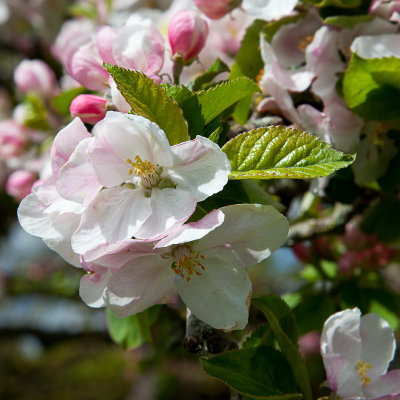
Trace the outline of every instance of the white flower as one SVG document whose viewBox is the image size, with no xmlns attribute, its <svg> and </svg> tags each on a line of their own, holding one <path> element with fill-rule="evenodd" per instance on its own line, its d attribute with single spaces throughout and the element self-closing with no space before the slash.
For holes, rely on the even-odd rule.
<svg viewBox="0 0 400 400">
<path fill-rule="evenodd" d="M 368 314 L 361 318 L 361 311 L 357 308 L 344 310 L 333 315 L 325 322 L 321 338 L 321 352 L 327 374 L 328 384 L 332 390 L 345 399 L 374 399 L 389 395 L 400 395 L 400 370 L 387 371 L 390 362 L 393 358 L 396 346 L 393 331 L 385 320 L 375 314 Z"/>
</svg>

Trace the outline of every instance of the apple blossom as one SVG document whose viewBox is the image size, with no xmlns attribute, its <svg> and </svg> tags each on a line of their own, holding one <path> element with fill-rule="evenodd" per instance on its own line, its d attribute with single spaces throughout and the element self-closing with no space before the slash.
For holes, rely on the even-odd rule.
<svg viewBox="0 0 400 400">
<path fill-rule="evenodd" d="M 297 4 L 298 0 L 287 0 L 283 1 L 279 0 L 243 0 L 242 6 L 247 13 L 252 16 L 258 18 L 267 20 L 278 19 L 282 17 L 291 13 Z"/>
<path fill-rule="evenodd" d="M 181 10 L 172 16 L 168 30 L 168 38 L 171 48 L 173 57 L 176 55 L 181 56 L 184 62 L 190 62 L 198 55 L 205 45 L 209 31 L 207 21 L 200 17 L 200 16 L 197 12 L 189 10 Z"/>
<path fill-rule="evenodd" d="M 18 170 L 12 173 L 8 178 L 6 185 L 6 191 L 10 196 L 14 197 L 17 201 L 21 201 L 25 197 L 31 193 L 32 186 L 37 178 L 36 174 L 30 171 Z"/>
<path fill-rule="evenodd" d="M 333 315 L 325 322 L 321 338 L 321 352 L 327 373 L 328 385 L 336 393 L 344 399 L 356 398 L 363 399 L 374 399 L 389 395 L 400 395 L 400 370 L 387 371 L 390 362 L 394 356 L 396 345 L 394 334 L 388 323 L 376 314 L 368 314 L 361 318 L 361 311 L 357 308 L 340 311 Z"/>
<path fill-rule="evenodd" d="M 368 11 L 370 14 L 374 14 L 390 20 L 390 21 L 394 21 L 398 22 L 400 18 L 400 0 L 373 0 L 370 5 Z"/>
<path fill-rule="evenodd" d="M 193 140 L 170 147 L 166 135 L 157 125 L 142 117 L 114 112 L 108 112 L 105 118 L 93 128 L 94 139 L 89 151 L 89 159 L 99 182 L 103 188 L 86 207 L 79 227 L 72 237 L 72 244 L 75 251 L 82 254 L 98 245 L 120 241 L 134 236 L 138 238 L 153 238 L 160 235 L 177 223 L 186 221 L 195 209 L 196 203 L 221 190 L 226 183 L 230 172 L 230 164 L 226 156 L 217 145 L 205 138 L 200 136 Z M 65 179 L 59 179 L 58 191 L 62 192 L 71 188 L 74 174 L 68 172 L 70 166 L 66 165 L 63 170 Z M 80 196 L 85 190 L 83 185 L 80 190 L 75 190 L 75 195 Z M 81 163 L 88 163 L 83 154 Z M 79 167 L 79 160 L 74 167 Z"/>
<path fill-rule="evenodd" d="M 251 295 L 251 282 L 245 268 L 255 264 L 266 258 L 286 240 L 288 229 L 288 223 L 285 217 L 272 207 L 255 204 L 242 204 L 224 207 L 218 210 L 214 210 L 198 221 L 183 225 L 178 225 L 166 236 L 155 244 L 154 249 L 150 253 L 151 243 L 134 240 L 126 240 L 109 248 L 99 248 L 87 253 L 85 257 L 102 266 L 107 267 L 111 265 L 115 268 L 108 280 L 106 288 L 102 291 L 105 279 L 98 278 L 100 289 L 93 282 L 81 284 L 81 295 L 89 297 L 90 293 L 102 293 L 105 304 L 120 318 L 140 312 L 154 304 L 175 302 L 178 294 L 197 318 L 217 329 L 231 330 L 244 328 L 247 323 L 249 306 Z M 138 251 L 138 245 L 143 247 Z M 105 273 L 104 269 L 99 273 Z"/>
<path fill-rule="evenodd" d="M 236 7 L 235 0 L 193 0 L 198 9 L 204 13 L 208 17 L 212 19 L 219 19 L 229 13 L 232 9 Z"/>
<path fill-rule="evenodd" d="M 26 128 L 22 125 L 11 119 L 0 121 L 0 159 L 8 160 L 7 159 L 21 155 L 25 148 L 27 143 L 27 137 Z"/>
<path fill-rule="evenodd" d="M 70 112 L 73 117 L 79 117 L 82 121 L 87 123 L 94 124 L 98 122 L 105 117 L 107 110 L 107 100 L 104 98 L 99 96 L 86 94 L 81 94 L 73 99 L 70 105 Z"/>
<path fill-rule="evenodd" d="M 56 79 L 55 73 L 53 71 L 46 63 L 40 60 L 24 60 L 18 65 L 14 71 L 14 82 L 20 92 L 24 93 L 33 92 L 44 98 L 47 98 L 53 94 L 55 89 Z"/>
</svg>

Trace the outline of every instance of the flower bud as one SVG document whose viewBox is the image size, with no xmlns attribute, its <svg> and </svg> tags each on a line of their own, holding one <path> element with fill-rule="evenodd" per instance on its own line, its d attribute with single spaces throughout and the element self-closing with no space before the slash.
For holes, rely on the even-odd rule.
<svg viewBox="0 0 400 400">
<path fill-rule="evenodd" d="M 235 6 L 235 1 L 229 0 L 193 0 L 198 9 L 204 13 L 208 17 L 212 19 L 220 19 L 231 11 Z"/>
<path fill-rule="evenodd" d="M 24 93 L 33 92 L 44 98 L 48 98 L 53 94 L 56 81 L 56 77 L 54 72 L 47 64 L 40 60 L 23 60 L 16 68 L 14 72 L 14 80 L 16 85 L 20 92 Z"/>
<path fill-rule="evenodd" d="M 25 197 L 31 193 L 32 185 L 36 181 L 37 177 L 33 172 L 21 170 L 19 170 L 12 173 L 9 177 L 6 184 L 6 192 L 16 200 L 21 201 Z"/>
<path fill-rule="evenodd" d="M 185 63 L 192 61 L 197 56 L 204 46 L 209 32 L 207 22 L 195 12 L 190 10 L 182 10 L 173 15 L 172 19 L 171 19 L 168 31 L 168 37 L 172 52 L 171 54 L 180 56 Z"/>
<path fill-rule="evenodd" d="M 105 117 L 107 110 L 107 100 L 99 96 L 86 94 L 81 94 L 74 98 L 70 105 L 70 112 L 73 117 L 80 117 L 81 120 L 86 123 L 93 124 L 97 123 Z"/>
<path fill-rule="evenodd" d="M 7 159 L 18 156 L 23 152 L 27 141 L 26 132 L 24 127 L 18 123 L 11 119 L 0 122 L 0 159 Z"/>
</svg>

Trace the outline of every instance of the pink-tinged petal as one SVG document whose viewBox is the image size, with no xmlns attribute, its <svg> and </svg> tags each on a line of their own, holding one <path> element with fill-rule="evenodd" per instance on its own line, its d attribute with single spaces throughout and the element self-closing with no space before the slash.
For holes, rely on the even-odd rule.
<svg viewBox="0 0 400 400">
<path fill-rule="evenodd" d="M 158 253 L 161 254 L 166 252 L 166 249 L 154 250 L 154 243 L 152 242 L 134 239 L 127 239 L 120 242 L 99 246 L 94 249 L 90 250 L 84 254 L 84 260 L 88 262 L 94 262 L 97 264 L 108 267 L 118 268 L 134 258 Z"/>
<path fill-rule="evenodd" d="M 352 365 L 356 365 L 358 361 L 363 361 L 361 358 L 361 339 L 359 330 L 361 311 L 357 308 L 349 309 L 334 314 L 325 322 L 321 338 L 321 353 L 323 357 L 330 354 L 343 355 Z"/>
<path fill-rule="evenodd" d="M 166 237 L 160 240 L 154 247 L 159 248 L 170 246 L 176 244 L 180 244 L 198 240 L 205 236 L 211 231 L 222 224 L 225 218 L 225 216 L 223 212 L 219 210 L 213 210 L 204 217 L 198 221 L 178 226 L 173 232 Z"/>
<path fill-rule="evenodd" d="M 324 364 L 327 374 L 327 380 L 330 387 L 336 393 L 344 398 L 352 398 L 363 397 L 361 379 L 353 365 L 343 356 L 331 354 L 323 358 Z"/>
<path fill-rule="evenodd" d="M 142 117 L 115 112 L 108 112 L 103 120 L 96 124 L 93 131 L 95 138 L 94 145 L 91 151 L 90 159 L 99 181 L 104 187 L 112 187 L 124 182 L 132 178 L 132 165 L 127 162 L 127 158 L 134 162 L 137 155 L 144 161 L 149 161 L 167 167 L 172 164 L 172 156 L 169 144 L 165 134 L 157 125 Z"/>
<path fill-rule="evenodd" d="M 81 278 L 80 283 L 79 294 L 82 299 L 88 306 L 96 308 L 103 307 L 105 306 L 104 297 L 105 291 L 112 274 L 110 268 L 107 268 L 99 266 L 93 266 L 90 271 Z"/>
<path fill-rule="evenodd" d="M 114 59 L 112 55 L 112 50 L 115 39 L 117 33 L 116 29 L 110 26 L 102 26 L 96 29 L 96 40 L 97 48 L 101 58 L 105 63 L 116 64 Z"/>
<path fill-rule="evenodd" d="M 167 303 L 175 302 L 177 298 L 176 287 L 174 283 L 175 275 L 170 267 L 171 260 L 164 259 L 159 256 L 144 256 L 133 260 L 114 272 L 109 282 L 106 294 L 106 303 L 113 313 L 119 317 L 126 317 L 145 310 L 153 305 Z"/>
<path fill-rule="evenodd" d="M 251 282 L 246 270 L 242 269 L 235 269 L 223 259 L 216 257 L 206 257 L 201 262 L 205 269 L 200 271 L 201 275 L 192 274 L 189 281 L 184 278 L 180 278 L 177 283 L 179 295 L 195 316 L 201 320 L 214 328 L 229 330 L 242 329 L 246 326 L 248 319 L 248 307 L 250 306 L 251 292 Z"/>
<path fill-rule="evenodd" d="M 390 371 L 386 374 L 377 378 L 364 388 L 364 393 L 366 397 L 370 398 L 379 397 L 387 395 L 395 395 L 395 397 L 391 397 L 387 400 L 397 400 L 396 396 L 400 398 L 400 369 Z"/>
<path fill-rule="evenodd" d="M 142 225 L 139 230 L 135 232 L 135 237 L 142 239 L 160 238 L 160 236 L 164 236 L 165 232 L 172 228 L 176 224 L 184 223 L 193 213 L 196 207 L 196 201 L 189 193 L 182 190 L 169 188 L 163 189 L 153 188 L 151 196 L 151 214 Z"/>
<path fill-rule="evenodd" d="M 177 189 L 185 190 L 191 194 L 197 201 L 201 201 L 213 194 L 220 191 L 228 181 L 228 176 L 231 171 L 230 163 L 225 153 L 222 152 L 218 145 L 206 138 L 199 136 L 194 140 L 178 144 L 171 148 L 174 159 L 174 166 L 165 172 L 173 181 L 177 185 Z"/>
<path fill-rule="evenodd" d="M 131 109 L 131 107 L 127 102 L 118 89 L 114 80 L 110 75 L 109 81 L 109 85 L 111 90 L 111 94 L 112 102 L 117 109 L 119 111 L 123 113 L 128 113 Z"/>
<path fill-rule="evenodd" d="M 223 224 L 212 231 L 195 245 L 197 251 L 218 254 L 230 260 L 231 264 L 238 267 L 248 267 L 257 263 L 266 258 L 286 241 L 289 225 L 287 219 L 280 213 L 272 207 L 258 204 L 241 204 L 224 207 L 220 209 L 225 215 L 225 219 Z"/>
<path fill-rule="evenodd" d="M 87 138 L 90 138 L 91 136 L 82 121 L 78 118 L 74 118 L 74 120 L 70 123 L 57 134 L 54 139 L 50 155 L 53 174 L 57 175 L 60 168 L 66 163 L 80 141 Z"/>
<path fill-rule="evenodd" d="M 51 239 L 43 239 L 43 242 L 52 250 L 58 253 L 58 255 L 71 265 L 79 268 L 81 267 L 79 259 L 79 255 L 72 250 L 71 243 L 71 236 L 76 227 L 79 223 L 79 219 L 76 219 L 76 216 L 73 215 L 65 216 L 66 218 L 62 219 L 61 223 L 67 223 L 73 221 L 74 217 L 76 225 L 75 225 L 73 230 L 69 232 L 69 234 L 64 237 L 60 237 Z"/>
<path fill-rule="evenodd" d="M 87 206 L 82 216 L 82 220 L 79 227 L 72 237 L 72 247 L 77 253 L 82 254 L 103 244 L 112 243 L 131 238 L 151 214 L 150 199 L 145 197 L 141 189 L 130 189 L 123 187 L 116 187 L 114 188 L 101 190 L 97 195 Z"/>
<path fill-rule="evenodd" d="M 89 161 L 88 148 L 89 144 L 92 142 L 93 138 L 82 140 L 78 145 L 67 162 L 60 170 L 56 181 L 57 190 L 64 198 L 84 205 L 88 204 L 95 195 L 99 192 L 102 187 L 98 182 L 92 166 Z"/>
<path fill-rule="evenodd" d="M 396 347 L 396 343 L 393 331 L 387 322 L 376 314 L 371 313 L 362 317 L 360 323 L 360 334 L 362 342 L 361 355 L 360 360 L 371 364 L 372 366 L 368 372 L 367 376 L 372 378 L 384 374 L 388 367 L 391 360 L 393 359 Z M 400 380 L 399 382 L 399 391 L 400 389 Z M 388 394 L 392 392 L 384 392 Z"/>
</svg>

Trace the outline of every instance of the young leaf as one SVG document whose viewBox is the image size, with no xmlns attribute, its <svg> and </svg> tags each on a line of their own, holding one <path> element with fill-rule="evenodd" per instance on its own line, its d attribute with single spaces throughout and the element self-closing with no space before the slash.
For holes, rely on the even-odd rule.
<svg viewBox="0 0 400 400">
<path fill-rule="evenodd" d="M 261 179 L 289 178 L 298 179 L 313 178 L 326 176 L 339 169 L 347 166 L 355 160 L 355 155 L 348 155 L 333 149 L 329 144 L 323 142 L 316 137 L 302 130 L 289 128 L 282 126 L 271 126 L 264 128 L 259 128 L 239 135 L 228 142 L 222 148 L 230 160 L 232 168 L 230 179 L 246 179 L 250 178 Z"/>
<path fill-rule="evenodd" d="M 201 359 L 202 366 L 206 373 L 222 381 L 235 390 L 247 396 L 254 397 L 258 399 L 289 400 L 301 399 L 301 394 L 295 393 L 296 387 L 291 373 L 286 361 L 281 353 L 271 347 L 262 346 L 262 347 L 229 351 L 207 359 Z"/>
<path fill-rule="evenodd" d="M 241 77 L 233 80 L 227 81 L 212 87 L 205 91 L 196 92 L 197 97 L 201 108 L 203 117 L 206 125 L 220 114 L 238 101 L 260 90 L 256 84 L 251 80 L 245 77 Z"/>
<path fill-rule="evenodd" d="M 250 333 L 241 344 L 241 349 L 247 349 L 262 346 L 272 346 L 274 342 L 274 338 L 273 333 L 269 325 L 270 324 L 264 324 L 259 327 L 255 330 Z"/>
<path fill-rule="evenodd" d="M 289 364 L 296 381 L 306 400 L 311 400 L 312 394 L 307 370 L 304 362 L 297 348 L 297 345 L 292 341 L 293 337 L 288 336 L 283 329 L 282 325 L 280 324 L 279 315 L 275 314 L 281 307 L 285 308 L 282 304 L 278 306 L 278 302 L 274 300 L 271 301 L 270 296 L 263 296 L 258 298 L 253 299 L 252 304 L 263 312 L 269 323 L 281 350 Z"/>
<path fill-rule="evenodd" d="M 171 145 L 177 144 L 189 140 L 187 121 L 184 119 L 182 111 L 179 106 L 172 98 L 168 96 L 163 87 L 157 84 L 150 78 L 141 72 L 122 68 L 105 63 L 105 67 L 114 79 L 118 89 L 132 108 L 133 112 L 146 118 L 157 124 L 165 133 Z"/>
<path fill-rule="evenodd" d="M 87 89 L 83 87 L 79 87 L 63 92 L 51 99 L 51 103 L 52 107 L 60 114 L 63 116 L 70 116 L 69 108 L 71 103 L 74 98 L 83 93 L 87 93 Z"/>
<path fill-rule="evenodd" d="M 196 78 L 188 87 L 193 91 L 197 91 L 203 89 L 204 86 L 208 84 L 217 76 L 223 72 L 229 72 L 229 68 L 224 62 L 217 58 L 213 65 L 208 69 L 201 75 Z"/>
<path fill-rule="evenodd" d="M 357 54 L 353 54 L 348 67 L 344 75 L 343 84 L 343 94 L 349 108 L 365 119 L 382 121 L 385 120 L 395 119 L 399 117 L 398 105 L 400 101 L 400 78 L 398 72 L 400 68 L 400 59 L 395 57 L 374 59 L 362 59 Z"/>
<path fill-rule="evenodd" d="M 150 330 L 151 325 L 155 322 L 159 310 L 156 306 L 152 308 L 126 318 L 121 319 L 117 317 L 107 308 L 107 324 L 110 336 L 113 341 L 119 344 L 126 349 L 134 349 L 146 342 L 152 342 Z"/>
<path fill-rule="evenodd" d="M 359 6 L 362 4 L 362 0 L 304 0 L 308 3 L 310 3 L 318 7 L 334 6 L 342 8 L 354 8 Z"/>
</svg>

